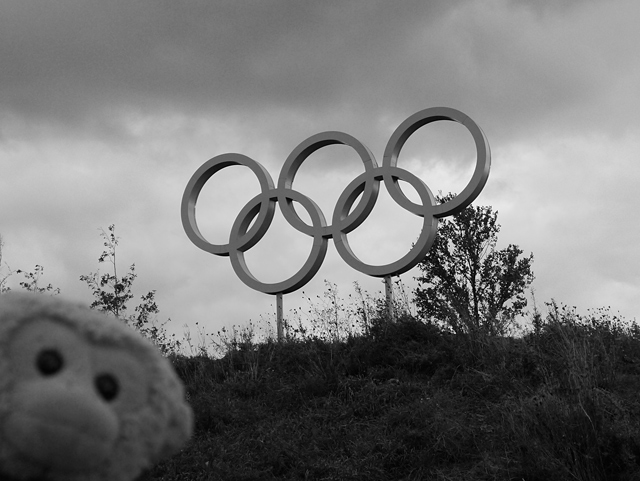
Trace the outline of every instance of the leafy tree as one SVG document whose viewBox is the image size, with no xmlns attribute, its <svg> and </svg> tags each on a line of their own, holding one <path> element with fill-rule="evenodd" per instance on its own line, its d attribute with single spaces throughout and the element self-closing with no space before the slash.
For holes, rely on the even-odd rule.
<svg viewBox="0 0 640 481">
<path fill-rule="evenodd" d="M 118 276 L 116 257 L 116 251 L 119 241 L 115 234 L 115 224 L 108 227 L 108 233 L 101 229 L 101 235 L 104 240 L 103 244 L 105 249 L 98 259 L 98 263 L 110 262 L 112 267 L 111 272 L 101 274 L 97 272 L 79 276 L 80 280 L 86 283 L 91 290 L 95 300 L 91 303 L 90 308 L 109 313 L 119 318 L 152 341 L 165 355 L 176 352 L 179 348 L 180 342 L 168 337 L 163 327 L 170 319 L 158 326 L 156 320 L 159 310 L 155 300 L 155 290 L 150 291 L 141 297 L 141 303 L 134 308 L 134 313 L 127 315 L 128 303 L 133 298 L 132 285 L 137 276 L 135 272 L 135 264 L 130 265 L 128 272 L 122 276 Z"/>
<path fill-rule="evenodd" d="M 419 266 L 423 275 L 415 279 L 421 284 L 414 292 L 419 315 L 431 323 L 438 321 L 448 326 L 457 334 L 469 334 L 473 336 L 505 334 L 527 303 L 524 293 L 534 279 L 531 267 L 534 256 L 522 257 L 523 251 L 516 245 L 511 244 L 503 250 L 495 250 L 500 226 L 497 222 L 498 211 L 494 212 L 490 206 L 475 207 L 471 205 L 452 217 L 441 221 L 434 244 Z M 442 202 L 454 198 L 453 193 L 446 196 L 437 196 L 438 201 Z"/>
<path fill-rule="evenodd" d="M 115 235 L 115 225 L 108 226 L 109 234 L 101 228 L 101 235 L 104 240 L 103 244 L 106 249 L 102 253 L 98 259 L 99 264 L 108 261 L 112 264 L 112 273 L 101 274 L 98 272 L 80 276 L 80 280 L 86 283 L 91 290 L 95 300 L 91 303 L 90 308 L 110 313 L 124 320 L 125 313 L 127 309 L 127 302 L 133 298 L 131 287 L 136 277 L 134 263 L 129 268 L 129 272 L 123 276 L 118 277 L 116 258 L 116 250 L 119 240 Z"/>
</svg>

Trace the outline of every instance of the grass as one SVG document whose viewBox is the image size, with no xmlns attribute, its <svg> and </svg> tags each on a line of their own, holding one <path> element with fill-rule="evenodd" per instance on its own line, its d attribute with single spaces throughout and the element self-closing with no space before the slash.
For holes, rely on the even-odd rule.
<svg viewBox="0 0 640 481">
<path fill-rule="evenodd" d="M 172 357 L 173 364 L 184 382 L 196 417 L 195 435 L 183 451 L 144 474 L 141 480 L 380 480 L 517 480 L 536 481 L 573 480 L 640 480 L 640 330 L 635 323 L 629 326 L 602 309 L 584 317 L 551 303 L 547 317 L 534 319 L 534 330 L 521 337 L 461 338 L 407 315 L 393 323 L 375 318 L 365 334 L 351 335 L 342 340 L 329 340 L 308 334 L 280 343 L 268 338 L 258 343 L 246 335 L 227 341 L 225 356 L 215 359 L 206 355 Z"/>
</svg>

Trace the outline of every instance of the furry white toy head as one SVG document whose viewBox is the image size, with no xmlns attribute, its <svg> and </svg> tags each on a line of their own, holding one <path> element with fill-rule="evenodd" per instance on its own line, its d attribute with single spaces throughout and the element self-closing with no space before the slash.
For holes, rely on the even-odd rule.
<svg viewBox="0 0 640 481">
<path fill-rule="evenodd" d="M 0 295 L 0 476 L 15 480 L 78 481 L 130 481 L 161 459 L 177 452 L 193 433 L 193 414 L 185 400 L 183 386 L 170 363 L 152 344 L 119 320 L 74 303 L 40 294 L 10 292 Z"/>
</svg>

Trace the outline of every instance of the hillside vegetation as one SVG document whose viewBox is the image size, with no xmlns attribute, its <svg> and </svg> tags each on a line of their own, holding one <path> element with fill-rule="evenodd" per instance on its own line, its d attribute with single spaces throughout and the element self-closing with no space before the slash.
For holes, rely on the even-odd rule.
<svg viewBox="0 0 640 481">
<path fill-rule="evenodd" d="M 533 330 L 518 338 L 456 335 L 407 315 L 392 322 L 379 315 L 364 334 L 350 335 L 338 342 L 307 334 L 279 343 L 271 339 L 258 342 L 247 336 L 227 340 L 224 357 L 171 355 L 172 362 L 185 383 L 196 417 L 195 436 L 181 453 L 145 474 L 141 480 L 387 480 L 515 480 L 538 481 L 571 480 L 640 480 L 640 330 L 635 323 L 627 325 L 604 309 L 581 317 L 572 310 L 551 304 L 547 316 L 533 318 Z"/>
</svg>

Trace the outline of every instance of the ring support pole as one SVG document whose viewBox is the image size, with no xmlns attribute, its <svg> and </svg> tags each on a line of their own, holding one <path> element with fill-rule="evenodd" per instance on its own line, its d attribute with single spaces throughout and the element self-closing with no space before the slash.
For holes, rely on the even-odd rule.
<svg viewBox="0 0 640 481">
<path fill-rule="evenodd" d="M 393 298 L 393 289 L 391 276 L 384 276 L 385 292 L 389 320 L 393 321 L 395 318 L 395 314 Z"/>
<path fill-rule="evenodd" d="M 283 339 L 283 293 L 276 293 L 276 306 L 277 328 L 277 338 L 280 343 Z"/>
</svg>

